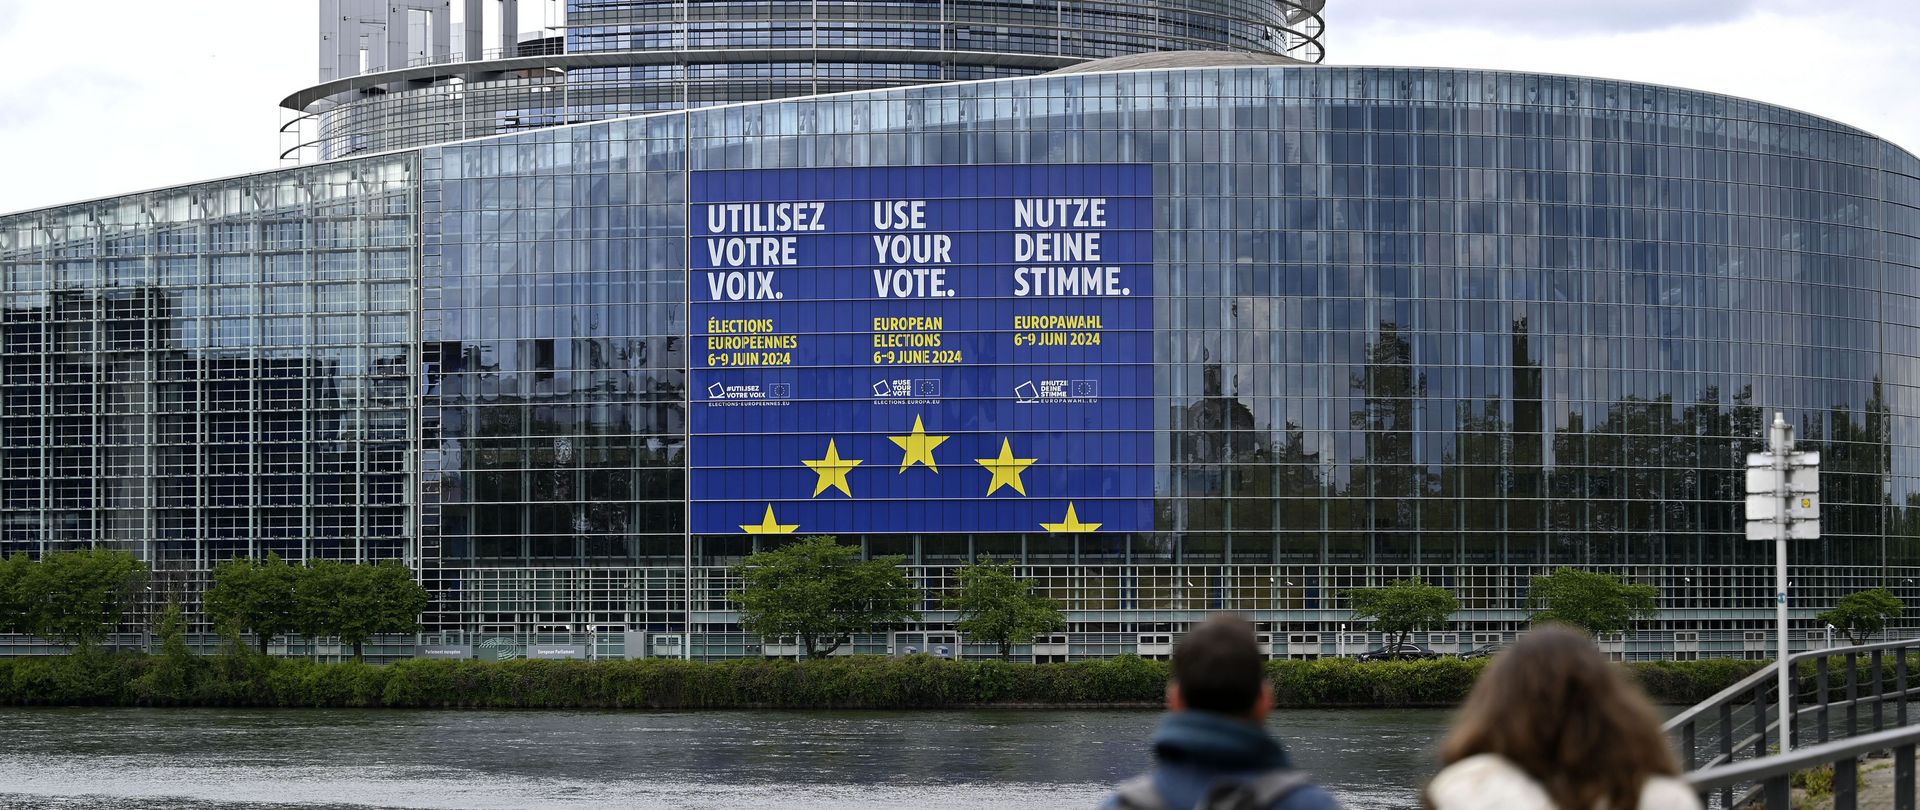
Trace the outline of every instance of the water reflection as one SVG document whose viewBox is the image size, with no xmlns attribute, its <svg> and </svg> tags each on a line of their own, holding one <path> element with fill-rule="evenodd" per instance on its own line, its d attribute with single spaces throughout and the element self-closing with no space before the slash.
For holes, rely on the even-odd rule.
<svg viewBox="0 0 1920 810">
<path fill-rule="evenodd" d="M 637 713 L 0 709 L 0 806 L 104 809 L 167 806 L 217 810 L 279 806 L 431 808 L 869 807 L 1012 808 L 1095 806 L 1111 784 L 1146 765 L 1145 739 L 1159 715 L 1146 712 L 881 712 L 641 714 Z M 1410 805 L 1414 786 L 1430 772 L 1427 752 L 1447 717 L 1440 711 L 1287 711 L 1274 722 L 1298 760 L 1354 808 Z"/>
</svg>

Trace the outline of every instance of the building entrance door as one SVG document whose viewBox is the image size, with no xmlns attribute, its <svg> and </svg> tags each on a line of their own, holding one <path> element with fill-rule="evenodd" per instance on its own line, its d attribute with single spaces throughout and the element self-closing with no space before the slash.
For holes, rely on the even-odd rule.
<svg viewBox="0 0 1920 810">
<path fill-rule="evenodd" d="M 588 626 L 589 635 L 588 656 L 589 660 L 624 660 L 627 656 L 626 644 L 627 638 L 627 626 L 619 624 L 597 624 Z"/>
</svg>

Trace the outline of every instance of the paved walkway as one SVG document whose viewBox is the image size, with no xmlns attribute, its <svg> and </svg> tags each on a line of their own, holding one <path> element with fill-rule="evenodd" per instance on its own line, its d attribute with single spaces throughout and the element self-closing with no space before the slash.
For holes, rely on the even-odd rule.
<svg viewBox="0 0 1920 810">
<path fill-rule="evenodd" d="M 1893 807 L 1894 775 L 1892 759 L 1861 760 L 1858 767 L 1858 810 L 1889 810 Z M 1830 795 L 1807 805 L 1810 810 L 1833 810 L 1834 798 Z"/>
</svg>

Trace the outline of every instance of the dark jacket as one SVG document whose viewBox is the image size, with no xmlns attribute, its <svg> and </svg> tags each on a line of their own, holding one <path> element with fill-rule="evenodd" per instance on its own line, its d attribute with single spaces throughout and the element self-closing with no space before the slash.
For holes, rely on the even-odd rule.
<svg viewBox="0 0 1920 810">
<path fill-rule="evenodd" d="M 1187 810 L 1196 806 L 1210 786 L 1221 780 L 1243 781 L 1277 769 L 1292 767 L 1281 745 L 1262 728 L 1245 721 L 1205 712 L 1185 711 L 1168 714 L 1151 739 L 1156 763 L 1151 771 L 1155 785 L 1166 805 L 1174 810 Z M 1315 784 L 1296 789 L 1271 806 L 1270 810 L 1340 810 L 1332 796 Z M 1118 796 L 1113 794 L 1101 805 L 1106 810 L 1118 808 Z"/>
</svg>

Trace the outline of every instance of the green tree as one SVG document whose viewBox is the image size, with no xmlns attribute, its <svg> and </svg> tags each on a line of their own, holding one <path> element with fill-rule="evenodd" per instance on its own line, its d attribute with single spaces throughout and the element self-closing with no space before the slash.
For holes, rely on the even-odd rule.
<svg viewBox="0 0 1920 810">
<path fill-rule="evenodd" d="M 351 644 L 356 662 L 364 659 L 364 643 L 375 635 L 410 633 L 420 630 L 419 616 L 430 604 L 430 594 L 415 581 L 412 569 L 391 560 L 372 564 L 351 565 L 325 559 L 313 562 L 296 575 L 295 612 L 297 628 L 308 635 L 337 637 L 343 644 Z"/>
<path fill-rule="evenodd" d="M 1625 631 L 1637 619 L 1651 617 L 1657 613 L 1658 589 L 1651 585 L 1630 584 L 1619 576 L 1563 567 L 1546 576 L 1533 578 L 1528 601 L 1532 622 L 1558 622 L 1583 629 L 1592 634 Z"/>
<path fill-rule="evenodd" d="M 1030 579 L 1018 579 L 1012 562 L 997 563 L 984 557 L 978 563 L 961 568 L 958 573 L 960 593 L 945 601 L 948 608 L 958 611 L 960 618 L 954 627 L 969 638 L 992 642 L 997 645 L 1001 659 L 1009 659 L 1014 643 L 1029 641 L 1037 635 L 1064 629 L 1067 625 L 1064 615 L 1055 601 L 1035 592 L 1036 583 Z"/>
<path fill-rule="evenodd" d="M 1853 593 L 1841 598 L 1832 610 L 1819 614 L 1816 618 L 1842 632 L 1851 644 L 1857 645 L 1885 629 L 1887 620 L 1902 617 L 1905 604 L 1888 589 L 1878 588 Z"/>
<path fill-rule="evenodd" d="M 337 560 L 312 560 L 295 570 L 294 585 L 294 609 L 293 618 L 296 631 L 306 636 L 316 638 L 335 636 L 339 612 L 337 605 L 341 591 L 350 577 L 349 566 Z"/>
<path fill-rule="evenodd" d="M 744 581 L 742 590 L 728 595 L 740 611 L 742 626 L 749 632 L 764 637 L 794 636 L 811 659 L 827 656 L 847 642 L 851 634 L 871 631 L 882 625 L 917 620 L 921 593 L 911 585 L 901 568 L 903 557 L 885 557 L 861 562 L 859 548 L 839 545 L 832 536 L 813 536 L 780 548 L 751 554 L 733 569 Z"/>
<path fill-rule="evenodd" d="M 1386 649 L 1395 650 L 1415 631 L 1441 629 L 1448 625 L 1451 615 L 1458 610 L 1458 600 L 1444 588 L 1428 584 L 1417 578 L 1393 581 L 1381 588 L 1348 590 L 1345 595 L 1356 619 L 1373 619 L 1373 628 L 1392 637 Z"/>
<path fill-rule="evenodd" d="M 70 643 L 83 652 L 102 642 L 122 624 L 147 576 L 149 568 L 129 552 L 99 548 L 50 553 L 20 569 L 13 589 L 22 613 L 22 629 L 33 636 Z"/>
<path fill-rule="evenodd" d="M 218 631 L 223 635 L 236 638 L 243 634 L 253 634 L 261 655 L 266 654 L 271 638 L 297 630 L 295 588 L 298 571 L 275 554 L 270 554 L 263 560 L 236 558 L 221 563 L 214 569 L 212 586 L 205 595 L 205 610 Z"/>
</svg>

